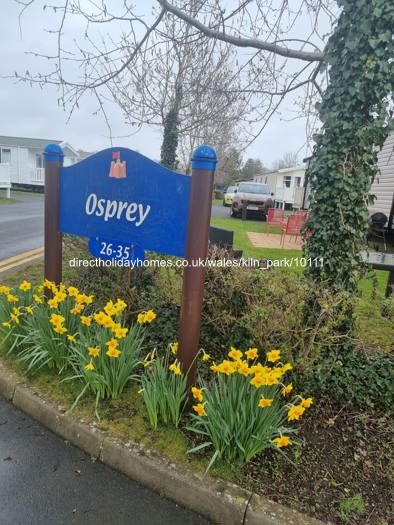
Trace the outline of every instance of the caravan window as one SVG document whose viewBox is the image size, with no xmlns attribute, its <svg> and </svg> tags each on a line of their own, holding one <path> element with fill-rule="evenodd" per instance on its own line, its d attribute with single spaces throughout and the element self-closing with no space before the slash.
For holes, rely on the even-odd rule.
<svg viewBox="0 0 394 525">
<path fill-rule="evenodd" d="M 9 149 L 4 148 L 0 148 L 0 163 L 11 163 L 11 150 Z"/>
<path fill-rule="evenodd" d="M 44 166 L 43 161 L 43 157 L 41 153 L 36 153 L 36 168 L 43 168 Z"/>
</svg>

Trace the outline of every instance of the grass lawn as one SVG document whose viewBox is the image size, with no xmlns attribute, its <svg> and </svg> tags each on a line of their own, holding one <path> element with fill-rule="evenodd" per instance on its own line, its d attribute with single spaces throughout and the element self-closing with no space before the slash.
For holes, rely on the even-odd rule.
<svg viewBox="0 0 394 525">
<path fill-rule="evenodd" d="M 238 250 L 243 250 L 243 256 L 246 258 L 260 258 L 281 259 L 295 257 L 299 258 L 302 256 L 300 250 L 289 250 L 266 248 L 255 248 L 250 241 L 247 235 L 247 232 L 263 232 L 265 229 L 265 224 L 263 221 L 249 220 L 244 221 L 240 219 L 228 217 L 230 218 L 212 218 L 210 225 L 229 230 L 234 231 L 234 248 Z M 280 229 L 277 227 L 270 227 L 270 233 L 280 233 Z"/>
<path fill-rule="evenodd" d="M 0 195 L 0 205 L 5 204 L 5 205 L 10 204 L 14 204 L 20 202 L 21 202 L 16 199 L 12 198 L 9 199 L 4 197 Z"/>
</svg>

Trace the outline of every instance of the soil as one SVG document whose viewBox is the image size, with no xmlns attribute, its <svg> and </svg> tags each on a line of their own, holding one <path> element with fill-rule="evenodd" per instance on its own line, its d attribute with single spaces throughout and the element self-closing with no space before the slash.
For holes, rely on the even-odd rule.
<svg viewBox="0 0 394 525">
<path fill-rule="evenodd" d="M 357 413 L 345 408 L 339 410 L 331 406 L 321 405 L 314 408 L 303 421 L 297 439 L 298 443 L 287 454 L 288 458 L 273 451 L 258 458 L 244 468 L 244 475 L 239 481 L 245 486 L 276 501 L 287 505 L 331 523 L 349 525 L 394 525 L 394 431 L 391 418 L 386 414 L 371 413 L 367 412 Z"/>
</svg>

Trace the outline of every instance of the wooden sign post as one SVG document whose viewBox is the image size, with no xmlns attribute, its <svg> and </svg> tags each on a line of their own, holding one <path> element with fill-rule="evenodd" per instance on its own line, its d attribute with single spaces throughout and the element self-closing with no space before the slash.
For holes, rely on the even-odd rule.
<svg viewBox="0 0 394 525">
<path fill-rule="evenodd" d="M 45 223 L 44 228 L 44 270 L 45 278 L 58 284 L 62 281 L 62 234 L 59 227 L 60 181 L 60 171 L 62 167 L 64 157 L 62 148 L 57 144 L 49 144 L 44 151 L 45 184 L 44 219 Z"/>
<path fill-rule="evenodd" d="M 199 349 L 199 343 L 205 272 L 204 264 L 207 257 L 214 177 L 217 160 L 215 150 L 208 146 L 201 146 L 195 150 L 192 160 L 192 181 L 186 243 L 186 259 L 188 264 L 183 273 L 183 281 L 179 336 L 179 346 L 178 355 L 184 372 L 188 371 L 188 387 L 194 386 L 196 377 L 196 356 Z"/>
<path fill-rule="evenodd" d="M 59 285 L 62 278 L 62 232 L 89 238 L 89 249 L 93 256 L 119 263 L 143 263 L 146 250 L 186 258 L 188 265 L 184 270 L 179 338 L 179 358 L 183 371 L 188 373 L 188 386 L 194 385 L 196 369 L 195 358 L 198 353 L 206 258 L 208 247 L 214 173 L 217 161 L 215 150 L 209 146 L 200 146 L 195 150 L 192 160 L 192 177 L 172 171 L 131 150 L 124 148 L 110 148 L 97 153 L 74 165 L 63 168 L 63 152 L 59 144 L 49 144 L 44 150 L 45 166 L 45 277 Z"/>
</svg>

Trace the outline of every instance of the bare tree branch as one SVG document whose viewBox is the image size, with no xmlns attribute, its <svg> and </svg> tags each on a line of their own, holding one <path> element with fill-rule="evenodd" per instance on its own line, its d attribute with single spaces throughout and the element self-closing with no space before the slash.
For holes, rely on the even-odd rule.
<svg viewBox="0 0 394 525">
<path fill-rule="evenodd" d="M 267 42 L 254 38 L 246 38 L 236 37 L 217 30 L 207 26 L 195 18 L 189 15 L 183 10 L 171 4 L 165 0 L 157 0 L 163 9 L 172 13 L 197 29 L 206 36 L 240 47 L 257 49 L 271 52 L 284 57 L 297 59 L 310 62 L 323 61 L 324 57 L 324 53 L 320 52 L 308 52 L 282 47 L 274 43 Z"/>
</svg>

